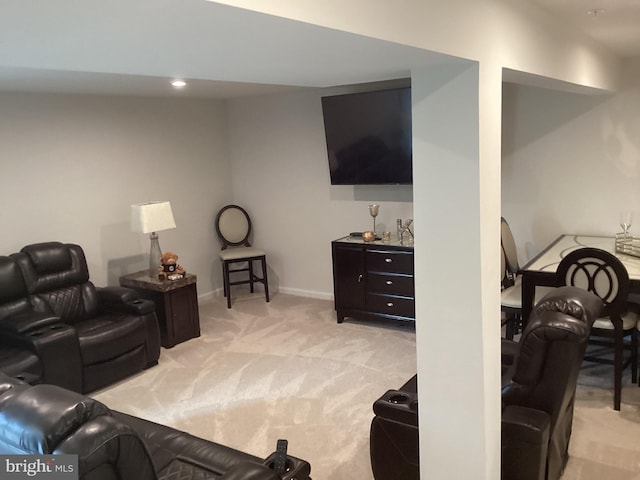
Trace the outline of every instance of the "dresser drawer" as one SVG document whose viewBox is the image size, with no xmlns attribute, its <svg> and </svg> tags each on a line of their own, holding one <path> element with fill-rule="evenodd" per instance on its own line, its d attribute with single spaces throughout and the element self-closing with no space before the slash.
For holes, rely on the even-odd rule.
<svg viewBox="0 0 640 480">
<path fill-rule="evenodd" d="M 408 317 L 415 317 L 415 306 L 413 297 L 400 296 L 396 295 L 387 295 L 372 293 L 367 294 L 367 306 L 370 311 L 384 314 Z"/>
<path fill-rule="evenodd" d="M 389 272 L 413 275 L 413 254 L 411 253 L 391 251 L 367 250 L 366 257 L 366 264 L 368 272 Z"/>
<path fill-rule="evenodd" d="M 414 293 L 414 277 L 411 275 L 387 273 L 376 273 L 370 272 L 367 276 L 367 287 L 370 292 L 374 293 L 393 294 L 397 294 L 410 297 L 413 297 Z"/>
</svg>

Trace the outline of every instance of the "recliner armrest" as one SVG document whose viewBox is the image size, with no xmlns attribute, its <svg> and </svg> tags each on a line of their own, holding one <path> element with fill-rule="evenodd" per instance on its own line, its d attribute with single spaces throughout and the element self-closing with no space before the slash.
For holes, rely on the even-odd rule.
<svg viewBox="0 0 640 480">
<path fill-rule="evenodd" d="M 310 480 L 310 473 L 311 467 L 308 462 L 287 454 L 285 466 L 285 472 L 282 477 L 274 473 L 277 480 Z M 265 459 L 264 464 L 267 469 L 273 471 L 275 463 L 276 453 L 275 451 Z M 239 479 L 244 477 L 238 477 Z"/>
<path fill-rule="evenodd" d="M 98 294 L 102 305 L 104 308 L 132 314 L 141 315 L 147 314 L 155 311 L 155 304 L 149 300 L 142 299 L 136 291 L 125 287 L 117 287 L 107 287 L 95 288 Z"/>
<path fill-rule="evenodd" d="M 544 480 L 546 471 L 546 465 L 550 431 L 550 418 L 548 414 L 542 411 L 530 408 L 511 405 L 502 410 L 502 480 Z"/>
<path fill-rule="evenodd" d="M 60 322 L 60 318 L 52 314 L 43 313 L 34 311 L 30 311 L 28 312 L 22 312 L 4 318 L 0 324 L 0 334 L 6 332 L 16 334 L 22 334 L 29 331 L 55 324 Z"/>
<path fill-rule="evenodd" d="M 418 398 L 417 393 L 395 390 L 388 390 L 384 395 L 374 402 L 373 407 L 374 413 L 379 416 L 385 418 L 418 427 Z"/>
<path fill-rule="evenodd" d="M 109 408 L 90 398 L 53 385 L 17 385 L 4 392 L 0 398 L 0 445 L 13 451 L 21 451 L 25 454 L 45 454 L 52 453 L 59 443 L 86 422 L 99 416 L 109 414 Z"/>
<path fill-rule="evenodd" d="M 252 462 L 243 462 L 235 465 L 225 472 L 220 478 L 220 480 L 281 480 L 281 477 L 273 470 L 264 465 Z"/>
<path fill-rule="evenodd" d="M 4 344 L 15 346 L 28 350 L 36 354 L 41 363 L 43 375 L 42 382 L 54 384 L 75 391 L 82 391 L 82 364 L 79 343 L 75 330 L 72 326 L 60 322 L 48 323 L 43 322 L 42 325 L 23 332 L 19 332 L 0 328 L 0 335 Z"/>
</svg>

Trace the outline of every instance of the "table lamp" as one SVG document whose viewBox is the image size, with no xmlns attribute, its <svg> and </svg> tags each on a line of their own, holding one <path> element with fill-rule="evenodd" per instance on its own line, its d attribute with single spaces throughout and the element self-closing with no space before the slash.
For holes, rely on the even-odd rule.
<svg viewBox="0 0 640 480">
<path fill-rule="evenodd" d="M 131 231 L 141 233 L 150 233 L 150 243 L 149 276 L 154 278 L 158 273 L 157 269 L 161 262 L 161 250 L 159 244 L 158 236 L 156 232 L 175 228 L 176 226 L 169 201 L 154 201 L 131 205 Z"/>
</svg>

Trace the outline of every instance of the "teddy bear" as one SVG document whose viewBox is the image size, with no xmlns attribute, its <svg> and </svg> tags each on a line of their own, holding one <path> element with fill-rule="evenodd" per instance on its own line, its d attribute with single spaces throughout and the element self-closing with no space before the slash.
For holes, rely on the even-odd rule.
<svg viewBox="0 0 640 480">
<path fill-rule="evenodd" d="M 178 255 L 172 252 L 164 252 L 161 256 L 161 264 L 158 268 L 158 277 L 160 280 L 171 279 L 175 279 L 184 277 L 185 273 L 184 269 L 181 265 L 177 264 Z"/>
</svg>

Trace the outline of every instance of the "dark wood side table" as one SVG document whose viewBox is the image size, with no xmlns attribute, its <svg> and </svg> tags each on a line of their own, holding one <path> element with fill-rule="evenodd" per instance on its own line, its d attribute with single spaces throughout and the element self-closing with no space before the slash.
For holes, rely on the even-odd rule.
<svg viewBox="0 0 640 480">
<path fill-rule="evenodd" d="M 160 280 L 156 277 L 150 277 L 147 270 L 120 277 L 119 281 L 121 286 L 134 289 L 144 298 L 154 301 L 161 334 L 161 345 L 166 348 L 170 348 L 181 342 L 200 336 L 199 312 L 197 300 L 196 275 L 186 274 L 184 278 L 176 280 Z"/>
</svg>

